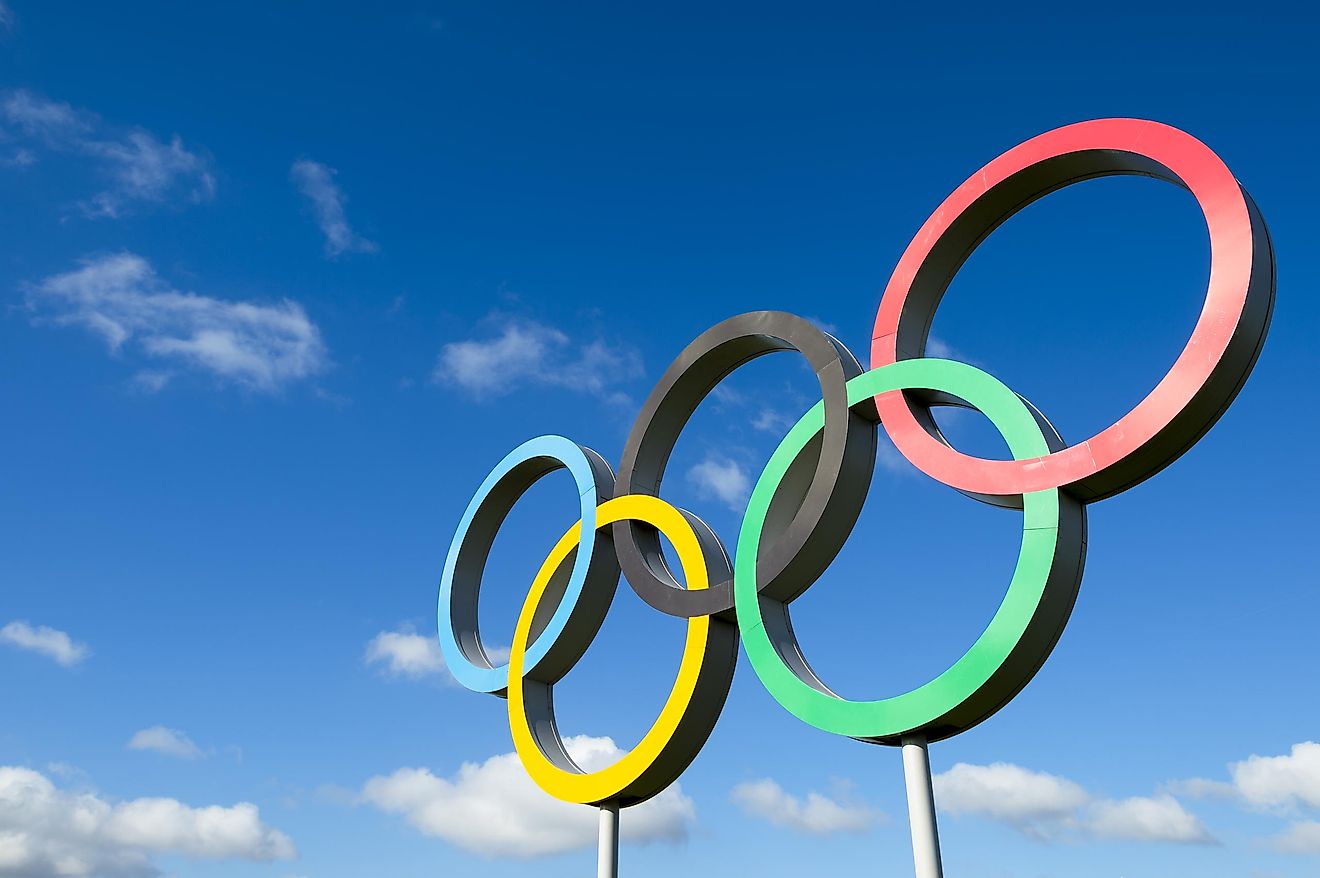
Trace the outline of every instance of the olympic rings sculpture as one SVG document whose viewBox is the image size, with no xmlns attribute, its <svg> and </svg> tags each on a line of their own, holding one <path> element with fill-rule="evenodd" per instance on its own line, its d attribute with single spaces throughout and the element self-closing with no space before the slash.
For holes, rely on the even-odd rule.
<svg viewBox="0 0 1320 878">
<path fill-rule="evenodd" d="M 1149 120 L 1105 119 L 1070 125 L 1042 134 L 999 156 L 960 185 L 927 220 L 903 254 L 880 301 L 867 371 L 841 343 L 806 320 L 781 312 L 754 312 L 730 318 L 699 335 L 669 366 L 644 404 L 627 440 L 617 475 L 598 454 L 561 436 L 535 437 L 507 454 L 477 490 L 457 527 L 443 570 L 438 607 L 439 642 L 451 672 L 469 689 L 506 697 L 515 749 L 534 782 L 557 799 L 587 804 L 633 805 L 659 793 L 681 774 L 710 736 L 729 692 L 740 640 L 758 677 L 776 700 L 802 721 L 828 732 L 886 745 L 917 735 L 932 741 L 958 734 L 993 715 L 1033 678 L 1058 641 L 1078 594 L 1086 552 L 1086 504 L 1118 494 L 1155 474 L 1191 447 L 1227 409 L 1251 372 L 1267 333 L 1275 294 L 1275 255 L 1260 211 L 1221 160 L 1204 144 L 1182 131 Z M 1049 192 L 1085 179 L 1119 174 L 1152 176 L 1186 188 L 1198 200 L 1209 230 L 1212 262 L 1205 304 L 1183 352 L 1154 390 L 1115 424 L 1081 443 L 1067 446 L 1040 412 L 988 373 L 967 364 L 924 356 L 931 321 L 951 278 L 977 245 L 1008 217 Z M 1004 599 L 978 640 L 942 674 L 908 693 L 873 701 L 851 701 L 835 694 L 814 672 L 793 635 L 789 607 L 833 561 L 858 519 L 873 474 L 878 424 L 904 456 L 927 475 L 980 501 L 1023 510 L 1023 534 L 1018 560 Z M 696 407 L 723 378 L 748 360 L 785 349 L 805 356 L 820 383 L 821 399 L 789 429 L 754 486 L 738 536 L 735 565 L 703 520 L 658 498 L 669 454 Z M 621 572 L 643 601 L 689 626 L 679 672 L 660 714 L 636 748 L 604 770 L 586 773 L 569 756 L 555 724 L 553 689 L 589 648 L 612 602 Z M 519 615 L 507 665 L 492 663 L 478 634 L 477 603 L 485 561 L 502 521 L 530 484 L 557 468 L 570 471 L 580 497 L 580 520 L 568 527 L 537 573 Z M 951 448 L 930 413 L 938 405 L 968 406 L 984 414 L 1007 442 L 1012 460 L 978 459 Z M 675 578 L 661 549 L 661 534 L 673 545 L 687 588 Z"/>
</svg>

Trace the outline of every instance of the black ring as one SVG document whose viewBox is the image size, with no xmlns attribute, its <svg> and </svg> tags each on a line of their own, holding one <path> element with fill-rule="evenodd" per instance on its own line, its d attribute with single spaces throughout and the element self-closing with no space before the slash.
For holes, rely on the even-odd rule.
<svg viewBox="0 0 1320 878">
<path fill-rule="evenodd" d="M 734 316 L 705 331 L 682 351 L 652 390 L 630 432 L 616 477 L 615 496 L 642 494 L 657 496 L 664 471 L 681 431 L 704 398 L 728 374 L 747 361 L 775 351 L 796 350 L 807 358 L 820 384 L 825 411 L 825 428 L 784 478 L 783 487 L 771 503 L 766 530 L 770 545 L 759 554 L 758 581 L 760 591 L 783 602 L 795 598 L 822 573 L 847 539 L 865 501 L 875 462 L 876 414 L 872 403 L 849 409 L 846 382 L 864 370 L 844 345 L 806 320 L 786 312 L 762 311 Z M 713 574 L 708 589 L 689 592 L 678 583 L 665 562 L 658 533 L 640 522 L 615 522 L 613 536 L 621 569 L 635 592 L 653 608 L 680 618 L 727 613 L 735 607 L 731 577 L 718 581 Z"/>
</svg>

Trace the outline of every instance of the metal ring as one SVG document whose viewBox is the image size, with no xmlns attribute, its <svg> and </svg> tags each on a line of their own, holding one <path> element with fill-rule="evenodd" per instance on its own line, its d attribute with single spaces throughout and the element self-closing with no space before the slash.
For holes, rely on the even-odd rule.
<svg viewBox="0 0 1320 878">
<path fill-rule="evenodd" d="M 737 315 L 705 331 L 682 351 L 652 390 L 631 430 L 620 462 L 614 495 L 657 495 L 668 460 L 680 433 L 700 403 L 718 382 L 745 362 L 775 351 L 796 350 L 808 360 L 820 384 L 826 418 L 821 439 L 785 481 L 782 495 L 772 506 L 757 578 L 766 594 L 782 600 L 791 599 L 819 574 L 844 543 L 865 499 L 875 459 L 874 411 L 866 404 L 849 409 L 845 382 L 863 370 L 845 346 L 804 319 L 784 312 L 764 311 Z M 690 617 L 728 612 L 735 605 L 730 580 L 714 580 L 706 590 L 683 589 L 664 563 L 658 532 L 638 521 L 621 521 L 614 526 L 614 539 L 622 572 L 636 593 L 651 606 L 673 616 Z"/>
<path fill-rule="evenodd" d="M 738 628 L 728 620 L 698 615 L 687 620 L 688 631 L 679 670 L 665 705 L 638 745 L 610 767 L 586 773 L 569 756 L 557 729 L 553 705 L 553 686 L 569 669 L 526 671 L 524 652 L 541 605 L 561 564 L 589 534 L 585 521 L 572 526 L 551 551 L 534 580 L 517 621 L 509 663 L 508 713 L 515 749 L 532 779 L 549 794 L 564 801 L 592 804 L 610 802 L 628 806 L 660 793 L 684 771 L 708 738 L 722 710 L 730 687 L 738 650 Z M 625 520 L 642 520 L 670 538 L 693 593 L 700 593 L 708 586 L 706 542 L 697 535 L 704 525 L 658 498 L 640 495 L 614 498 L 597 508 L 594 523 L 598 527 Z"/>
<path fill-rule="evenodd" d="M 737 619 L 751 664 L 767 690 L 780 704 L 804 722 L 829 732 L 879 743 L 898 744 L 904 735 L 920 733 L 930 741 L 952 736 L 988 718 L 1025 686 L 1045 662 L 1069 617 L 1078 592 L 1085 555 L 1085 506 L 1054 487 L 1023 495 L 1023 544 L 1012 580 L 999 609 L 975 644 L 956 662 L 932 681 L 904 694 L 875 701 L 850 701 L 837 695 L 813 672 L 794 636 L 787 601 L 775 601 L 757 592 L 754 566 L 766 515 L 780 480 L 824 424 L 824 407 L 818 403 L 791 428 L 756 483 L 740 532 L 735 569 Z M 1047 441 L 1029 407 L 999 381 L 970 365 L 939 359 L 905 360 L 870 371 L 848 382 L 849 401 L 856 406 L 879 394 L 915 387 L 950 394 L 984 413 L 1006 441 L 1016 460 L 1047 454 Z"/>
<path fill-rule="evenodd" d="M 1042 134 L 999 156 L 957 188 L 923 225 L 899 261 L 879 305 L 873 333 L 872 367 L 923 356 L 933 315 L 953 276 L 977 245 L 1001 223 L 1028 204 L 1061 187 L 1100 176 L 1134 174 L 1154 177 L 1187 188 L 1203 210 L 1210 235 L 1211 269 L 1204 307 L 1189 340 L 1169 372 L 1139 404 L 1112 426 L 1074 446 L 1028 459 L 1007 461 L 979 459 L 954 450 L 943 439 L 927 408 L 907 393 L 884 394 L 875 402 L 885 428 L 902 455 L 931 477 L 965 492 L 1015 499 L 1024 492 L 1060 487 L 1085 502 L 1111 497 L 1155 474 L 1191 447 L 1227 409 L 1254 366 L 1270 323 L 1275 291 L 1275 259 L 1268 231 L 1257 207 L 1218 156 L 1196 138 L 1164 124 L 1135 119 L 1105 119 L 1070 125 Z"/>
<path fill-rule="evenodd" d="M 439 604 L 440 643 L 454 676 L 469 688 L 506 696 L 518 755 L 539 786 L 564 801 L 629 805 L 654 795 L 678 777 L 710 734 L 729 691 L 740 630 L 754 668 L 769 692 L 788 710 L 818 729 L 892 745 L 915 733 L 930 741 L 956 734 L 990 717 L 1030 681 L 1053 649 L 1076 601 L 1086 550 L 1086 503 L 1121 492 L 1167 465 L 1211 427 L 1248 377 L 1268 327 L 1274 294 L 1274 257 L 1267 231 L 1253 203 L 1216 156 L 1197 140 L 1166 126 L 1135 120 L 1101 120 L 1052 131 L 1006 153 L 951 195 L 905 252 L 879 308 L 871 351 L 876 368 L 865 373 L 843 345 L 800 318 L 774 311 L 740 315 L 709 329 L 684 350 L 654 388 L 628 438 L 617 480 L 600 456 L 559 436 L 540 437 L 522 445 L 495 467 L 468 506 L 446 559 Z M 1120 422 L 1080 445 L 1067 447 L 1042 414 L 995 379 L 970 365 L 921 357 L 934 310 L 954 273 L 979 241 L 1021 206 L 1072 181 L 1110 174 L 1148 174 L 1183 185 L 1199 200 L 1210 230 L 1213 263 L 1205 307 L 1186 349 L 1156 389 Z M 947 671 L 908 693 L 876 701 L 848 701 L 834 694 L 811 669 L 793 635 L 788 605 L 816 581 L 849 536 L 864 502 L 874 465 L 875 423 L 879 417 L 901 451 L 930 476 L 976 498 L 1024 510 L 1023 545 L 1006 596 L 980 638 Z M 820 381 L 822 399 L 788 432 L 757 482 L 741 527 L 735 569 L 714 533 L 698 518 L 655 497 L 677 437 L 711 388 L 745 361 L 776 350 L 799 350 Z M 587 775 L 569 757 L 555 727 L 551 690 L 592 643 L 615 594 L 620 564 L 637 593 L 654 608 L 688 620 L 683 662 L 667 703 L 640 745 L 613 766 Z M 492 666 L 477 631 L 477 601 L 485 558 L 505 515 L 526 489 L 548 471 L 569 468 L 580 492 L 581 520 L 564 535 L 543 565 L 520 612 L 509 666 Z M 964 405 L 984 412 L 1009 445 L 1013 461 L 980 460 L 946 448 L 928 409 L 936 405 Z M 682 589 L 659 551 L 661 533 L 671 540 L 690 585 Z"/>
<path fill-rule="evenodd" d="M 613 475 L 608 464 L 593 451 L 561 436 L 547 435 L 532 439 L 515 448 L 490 472 L 469 503 L 452 540 L 442 575 L 437 612 L 440 647 L 451 674 L 469 689 L 503 696 L 509 685 L 509 665 L 493 665 L 483 647 L 478 628 L 478 598 L 486 559 L 499 528 L 514 504 L 540 477 L 559 469 L 567 469 L 576 483 L 585 535 L 568 576 L 556 581 L 552 597 L 536 619 L 523 665 L 530 671 L 548 674 L 563 673 L 577 661 L 605 617 L 617 585 L 619 571 L 611 539 L 596 537 L 595 517 L 598 504 L 611 498 Z"/>
</svg>

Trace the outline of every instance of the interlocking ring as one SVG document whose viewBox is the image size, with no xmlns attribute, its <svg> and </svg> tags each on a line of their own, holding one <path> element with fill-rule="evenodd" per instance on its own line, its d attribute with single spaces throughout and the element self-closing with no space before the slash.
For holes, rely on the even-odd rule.
<svg viewBox="0 0 1320 878">
<path fill-rule="evenodd" d="M 738 635 L 736 626 L 728 620 L 708 615 L 690 616 L 683 655 L 673 688 L 656 721 L 634 749 L 608 768 L 586 773 L 569 756 L 556 727 L 551 687 L 563 674 L 523 676 L 524 654 L 537 613 L 556 572 L 581 539 L 581 524 L 574 524 L 553 548 L 534 580 L 516 625 L 509 666 L 508 710 L 516 750 L 536 783 L 556 797 L 570 802 L 635 804 L 660 792 L 689 765 L 710 734 L 727 698 L 737 656 Z M 715 535 L 700 521 L 654 497 L 635 495 L 613 499 L 599 506 L 596 527 L 622 521 L 643 521 L 670 539 L 694 594 L 707 588 L 709 563 L 716 562 L 716 571 L 728 573 L 708 553 Z"/>
<path fill-rule="evenodd" d="M 811 669 L 794 635 L 786 601 L 776 602 L 757 592 L 755 566 L 766 515 L 781 479 L 823 424 L 823 406 L 818 403 L 794 425 L 771 457 L 753 490 L 739 535 L 735 573 L 737 617 L 749 659 L 765 687 L 789 712 L 817 728 L 862 740 L 898 744 L 905 735 L 919 734 L 932 741 L 958 734 L 993 714 L 1031 679 L 1053 649 L 1075 603 L 1084 564 L 1086 520 L 1084 505 L 1055 488 L 1023 495 L 1023 540 L 1015 570 L 999 609 L 977 641 L 957 662 L 925 685 L 899 696 L 868 702 L 849 701 L 833 693 Z M 1046 436 L 1029 407 L 1002 383 L 973 366 L 941 359 L 914 359 L 872 370 L 848 381 L 849 403 L 860 406 L 878 394 L 911 388 L 950 394 L 983 413 L 1006 441 L 1015 460 L 1047 454 Z"/>
<path fill-rule="evenodd" d="M 1031 680 L 1058 642 L 1078 594 L 1086 552 L 1086 504 L 1126 490 L 1175 460 L 1209 429 L 1235 397 L 1255 363 L 1269 325 L 1275 291 L 1274 253 L 1263 220 L 1250 198 L 1211 150 L 1185 133 L 1150 121 L 1111 119 L 1066 126 L 1028 141 L 990 163 L 950 195 L 908 246 L 880 302 L 872 342 L 873 369 L 864 372 L 844 345 L 801 318 L 780 312 L 756 312 L 731 318 L 700 335 L 670 365 L 648 398 L 628 438 L 617 478 L 599 455 L 560 436 L 542 436 L 515 449 L 492 471 L 467 507 L 446 559 L 439 600 L 440 642 L 451 671 L 469 689 L 506 696 L 515 748 L 535 783 L 568 802 L 634 804 L 665 789 L 690 764 L 716 723 L 729 689 L 740 639 L 766 690 L 797 718 L 824 730 L 874 743 L 895 744 L 912 734 L 938 741 L 993 716 Z M 1119 422 L 1080 444 L 1067 446 L 1040 411 L 987 373 L 967 364 L 922 356 L 933 313 L 956 270 L 985 236 L 1022 206 L 1070 182 L 1110 174 L 1146 174 L 1190 189 L 1206 215 L 1213 265 L 1204 309 L 1184 352 L 1158 386 Z M 1022 509 L 1023 535 L 1017 565 L 1004 598 L 982 634 L 946 671 L 908 693 L 874 701 L 849 701 L 833 693 L 811 668 L 792 632 L 789 607 L 829 566 L 855 525 L 873 474 L 877 423 L 915 466 L 938 481 L 984 502 Z M 745 361 L 778 350 L 797 350 L 811 363 L 822 397 L 788 431 L 757 481 L 739 532 L 736 566 L 701 518 L 658 499 L 665 465 L 683 427 L 712 387 Z M 614 597 L 621 568 L 638 596 L 689 626 L 683 658 L 667 703 L 640 744 L 611 767 L 587 774 L 569 758 L 555 725 L 552 691 L 593 640 Z M 519 614 L 509 665 L 496 667 L 489 659 L 478 634 L 476 609 L 484 563 L 499 525 L 522 493 L 547 471 L 567 467 L 577 483 L 582 509 L 540 568 Z M 929 410 L 936 405 L 962 405 L 982 412 L 1008 443 L 1012 461 L 982 460 L 956 451 L 944 441 Z M 662 533 L 674 546 L 688 587 L 674 577 L 661 550 Z"/>
<path fill-rule="evenodd" d="M 536 480 L 560 468 L 570 471 L 580 496 L 581 520 L 586 528 L 568 578 L 556 582 L 556 599 L 542 602 L 546 610 L 534 620 L 532 642 L 522 662 L 525 670 L 560 676 L 576 663 L 608 611 L 619 573 L 610 541 L 597 539 L 595 524 L 598 504 L 610 498 L 614 480 L 608 464 L 596 453 L 560 436 L 543 436 L 527 441 L 507 455 L 486 478 L 468 505 L 453 538 L 442 575 L 438 611 L 438 630 L 441 649 L 449 670 L 460 683 L 475 691 L 503 695 L 509 684 L 508 665 L 493 666 L 479 636 L 478 601 L 482 571 L 499 528 L 517 500 Z"/>
<path fill-rule="evenodd" d="M 1200 141 L 1168 125 L 1137 119 L 1104 119 L 1066 126 L 1035 137 L 995 159 L 959 186 L 927 220 L 900 259 L 881 299 L 872 336 L 872 367 L 923 355 L 934 312 L 954 275 L 982 239 L 1020 209 L 1052 191 L 1082 180 L 1111 175 L 1145 175 L 1181 185 L 1195 197 L 1206 219 L 1211 249 L 1211 270 L 1203 310 L 1184 349 L 1167 374 L 1147 396 L 1115 424 L 1077 445 L 1030 459 L 1003 461 L 974 458 L 950 448 L 921 402 L 895 391 L 875 400 L 883 425 L 902 455 L 935 480 L 970 493 L 1012 498 L 1025 492 L 1060 486 L 1086 502 L 1110 497 L 1154 475 L 1195 444 L 1231 404 L 1253 367 L 1266 337 L 1275 297 L 1275 260 L 1270 236 L 1255 204 L 1219 157 Z"/>
<path fill-rule="evenodd" d="M 769 516 L 768 540 L 758 573 L 761 590 L 780 599 L 792 599 L 818 577 L 843 544 L 862 507 L 871 478 L 875 456 L 874 410 L 854 414 L 847 403 L 846 381 L 863 372 L 856 359 L 840 342 L 800 317 L 782 312 L 754 312 L 727 319 L 698 336 L 672 363 L 646 400 L 625 444 L 614 493 L 657 495 L 667 461 L 684 426 L 709 392 L 727 375 L 748 361 L 778 350 L 796 350 L 806 358 L 820 383 L 826 416 L 821 440 L 785 483 L 786 488 Z M 614 537 L 625 578 L 648 605 L 680 618 L 720 613 L 734 608 L 731 580 L 719 578 L 703 591 L 684 590 L 664 565 L 658 533 L 633 521 L 622 521 L 614 526 Z"/>
</svg>

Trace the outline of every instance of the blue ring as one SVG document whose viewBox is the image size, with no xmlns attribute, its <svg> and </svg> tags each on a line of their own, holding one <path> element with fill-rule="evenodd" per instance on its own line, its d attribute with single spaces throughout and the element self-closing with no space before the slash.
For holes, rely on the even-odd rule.
<svg viewBox="0 0 1320 878">
<path fill-rule="evenodd" d="M 545 435 L 524 442 L 501 460 L 483 482 L 469 503 L 456 531 L 446 559 L 440 587 L 437 614 L 438 637 L 443 656 L 451 674 L 469 690 L 503 696 L 508 686 L 508 665 L 484 666 L 474 663 L 460 645 L 460 637 L 480 648 L 481 642 L 474 615 L 471 630 L 456 632 L 453 609 L 455 572 L 460 552 L 472 523 L 493 491 L 520 465 L 538 459 L 549 459 L 559 464 L 546 472 L 563 468 L 570 472 L 578 488 L 581 510 L 581 540 L 563 596 L 553 616 L 527 649 L 524 667 L 527 676 L 533 676 L 568 624 L 583 591 L 596 543 L 596 508 L 606 497 L 599 497 L 597 473 L 585 449 L 565 437 L 554 435 Z M 459 587 L 480 590 L 480 580 L 478 575 Z"/>
</svg>

